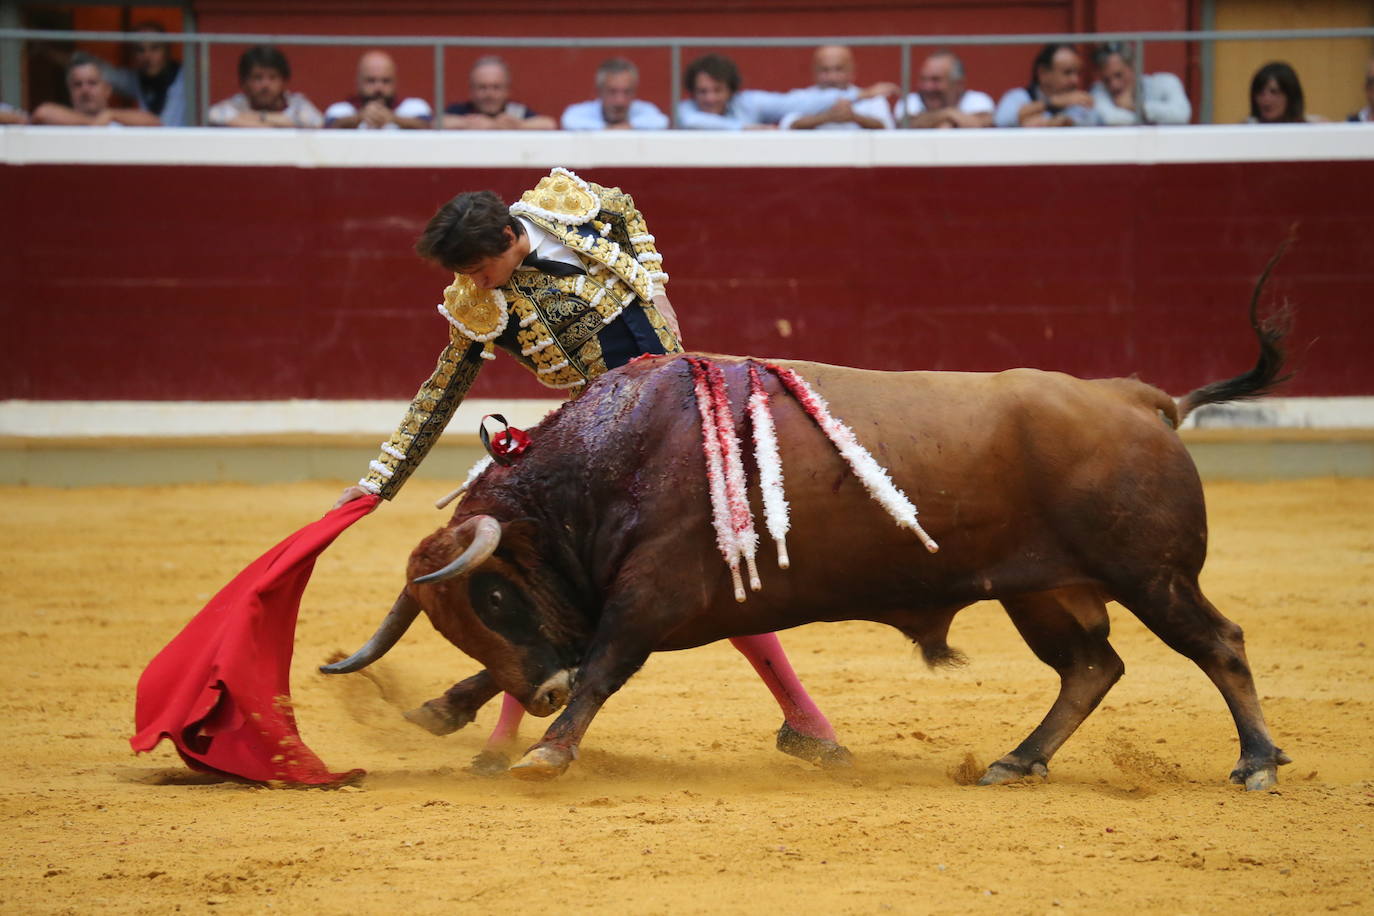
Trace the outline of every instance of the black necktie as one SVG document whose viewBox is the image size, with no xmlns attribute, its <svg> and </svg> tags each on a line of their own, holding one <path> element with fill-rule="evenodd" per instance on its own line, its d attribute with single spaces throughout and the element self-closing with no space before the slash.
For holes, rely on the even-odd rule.
<svg viewBox="0 0 1374 916">
<path fill-rule="evenodd" d="M 558 260 L 541 258 L 537 257 L 533 251 L 521 261 L 523 266 L 532 267 L 548 275 L 559 277 L 582 275 L 587 272 L 581 268 Z"/>
</svg>

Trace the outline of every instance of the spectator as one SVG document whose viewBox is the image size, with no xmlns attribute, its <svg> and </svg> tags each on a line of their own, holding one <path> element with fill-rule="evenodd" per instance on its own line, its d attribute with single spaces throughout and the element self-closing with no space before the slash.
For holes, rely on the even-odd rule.
<svg viewBox="0 0 1374 916">
<path fill-rule="evenodd" d="M 292 73 L 286 56 L 274 46 L 259 45 L 250 48 L 241 55 L 238 64 L 238 77 L 241 91 L 228 99 L 215 104 L 208 113 L 208 123 L 212 126 L 293 128 L 317 128 L 323 125 L 323 115 L 303 94 L 287 90 Z"/>
<path fill-rule="evenodd" d="M 669 126 L 669 118 L 653 103 L 636 98 L 639 77 L 637 67 L 628 59 L 617 57 L 604 61 L 597 69 L 595 79 L 598 98 L 570 105 L 563 113 L 560 124 L 564 130 L 630 129 L 662 130 Z"/>
<path fill-rule="evenodd" d="M 957 55 L 947 50 L 938 50 L 926 58 L 918 77 L 918 91 L 897 103 L 896 116 L 899 121 L 910 114 L 910 128 L 982 128 L 992 126 L 995 101 L 985 93 L 967 89 L 964 66 Z"/>
<path fill-rule="evenodd" d="M 746 129 L 773 129 L 787 114 L 818 115 L 847 95 L 843 90 L 817 87 L 798 89 L 785 93 L 741 89 L 742 80 L 734 61 L 722 55 L 709 54 L 690 62 L 684 74 L 684 87 L 689 96 L 677 104 L 678 127 L 693 129 L 735 130 Z M 857 93 L 858 99 L 887 93 L 892 84 L 882 82 Z"/>
<path fill-rule="evenodd" d="M 1351 122 L 1360 122 L 1369 123 L 1374 122 L 1374 57 L 1369 62 L 1367 67 L 1364 84 L 1367 104 L 1364 108 L 1350 115 L 1347 120 Z"/>
<path fill-rule="evenodd" d="M 557 127 L 553 118 L 536 114 L 522 103 L 511 101 L 510 94 L 512 79 L 510 69 L 500 57 L 489 56 L 477 59 L 470 72 L 469 79 L 471 96 L 470 101 L 452 104 L 446 107 L 442 122 L 444 129 L 488 129 L 511 130 L 522 129 L 551 130 Z"/>
<path fill-rule="evenodd" d="M 1134 52 L 1130 45 L 1115 42 L 1102 45 L 1094 52 L 1094 59 L 1100 79 L 1092 85 L 1091 91 L 1096 111 L 1107 126 L 1142 124 L 1187 124 L 1191 117 L 1191 107 L 1182 83 L 1177 76 L 1164 72 L 1137 77 L 1134 65 Z M 1140 102 L 1144 111 L 1144 119 L 1136 109 L 1137 80 L 1139 82 Z"/>
<path fill-rule="evenodd" d="M 160 23 L 149 21 L 135 27 L 135 31 L 142 34 L 142 40 L 129 45 L 132 52 L 132 68 L 117 68 L 109 71 L 108 78 L 115 90 L 137 101 L 141 109 L 157 115 L 163 126 L 180 127 L 189 125 L 186 107 L 185 71 L 181 64 L 171 57 L 169 43 L 157 35 L 165 35 L 165 29 Z"/>
<path fill-rule="evenodd" d="M 1319 116 L 1306 114 L 1303 91 L 1297 75 L 1291 66 L 1284 62 L 1271 62 L 1260 68 L 1254 75 L 1250 88 L 1251 114 L 1245 123 L 1304 123 L 1325 121 Z"/>
<path fill-rule="evenodd" d="M 79 52 L 71 56 L 66 75 L 66 83 L 72 107 L 50 102 L 41 104 L 33 113 L 32 122 L 37 124 L 73 126 L 106 126 L 115 124 L 129 126 L 157 126 L 161 123 L 155 115 L 138 109 L 115 109 L 108 107 L 112 90 L 101 61 L 90 55 Z"/>
<path fill-rule="evenodd" d="M 1043 47 L 1033 61 L 1029 86 L 1011 89 L 999 101 L 994 117 L 996 127 L 1041 127 L 1096 126 L 1102 123 L 1094 108 L 1092 96 L 1080 88 L 1081 58 L 1072 46 L 1065 44 L 1048 44 Z"/>
<path fill-rule="evenodd" d="M 26 113 L 20 109 L 15 108 L 7 103 L 0 102 L 0 125 L 17 124 L 24 124 L 28 123 L 28 117 Z"/>
<path fill-rule="evenodd" d="M 884 95 L 873 95 L 860 99 L 861 89 L 854 84 L 855 66 L 852 51 L 846 46 L 832 45 L 819 47 L 813 56 L 813 70 L 816 80 L 813 90 L 840 89 L 845 95 L 820 113 L 808 115 L 792 112 L 781 118 L 780 129 L 893 129 L 895 125 L 890 108 Z M 891 84 L 889 94 L 898 92 L 899 88 Z"/>
<path fill-rule="evenodd" d="M 324 113 L 324 127 L 329 128 L 391 129 L 426 129 L 431 126 L 433 115 L 432 107 L 422 98 L 408 97 L 397 103 L 396 98 L 396 66 L 389 54 L 379 50 L 372 50 L 364 53 L 359 59 L 357 73 L 357 93 L 350 98 L 330 105 Z"/>
</svg>

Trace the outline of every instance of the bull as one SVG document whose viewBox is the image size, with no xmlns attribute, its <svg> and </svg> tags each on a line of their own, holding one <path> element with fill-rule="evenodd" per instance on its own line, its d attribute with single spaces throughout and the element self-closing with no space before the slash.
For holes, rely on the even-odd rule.
<svg viewBox="0 0 1374 916">
<path fill-rule="evenodd" d="M 522 778 L 553 778 L 568 769 L 597 710 L 652 654 L 822 621 L 865 620 L 889 624 L 913 640 L 931 666 L 960 661 L 946 639 L 954 614 L 977 600 L 998 600 L 1034 653 L 1060 676 L 1059 694 L 1044 719 L 1019 745 L 989 766 L 979 782 L 988 785 L 1048 774 L 1048 762 L 1125 672 L 1110 642 L 1106 601 L 1117 600 L 1174 650 L 1195 662 L 1221 692 L 1236 724 L 1241 752 L 1229 779 L 1254 791 L 1271 787 L 1288 756 L 1273 743 L 1263 717 L 1239 626 L 1223 616 L 1198 587 L 1208 539 L 1201 479 L 1176 431 L 1181 420 L 1202 405 L 1261 396 L 1282 381 L 1284 322 L 1257 319 L 1258 285 L 1249 315 L 1261 354 L 1248 373 L 1203 386 L 1177 399 L 1135 378 L 1085 380 L 1028 368 L 989 373 L 871 371 L 805 362 L 780 362 L 822 395 L 920 509 L 922 525 L 940 544 L 934 553 L 883 513 L 796 399 L 786 396 L 777 376 L 766 373 L 792 512 L 790 569 L 763 572 L 764 588 L 741 604 L 717 549 L 689 357 L 643 358 L 604 376 L 536 427 L 533 447 L 512 466 L 494 466 L 474 481 L 449 523 L 422 541 L 409 557 L 407 585 L 371 642 L 335 670 L 356 670 L 388 650 L 423 609 L 438 632 L 482 665 L 481 700 L 503 689 L 537 717 L 564 710 L 511 771 Z M 744 417 L 752 360 L 719 356 L 735 418 Z"/>
</svg>

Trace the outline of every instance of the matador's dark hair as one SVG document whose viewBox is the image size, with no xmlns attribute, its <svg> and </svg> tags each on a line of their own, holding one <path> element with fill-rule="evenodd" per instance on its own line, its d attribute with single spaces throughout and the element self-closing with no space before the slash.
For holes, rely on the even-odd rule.
<svg viewBox="0 0 1374 916">
<path fill-rule="evenodd" d="M 517 238 L 524 234 L 524 227 L 510 213 L 504 201 L 493 191 L 461 193 L 438 209 L 417 241 L 415 249 L 420 256 L 456 272 L 474 267 L 483 260 L 504 253 L 511 244 L 503 232 L 509 226 Z"/>
</svg>

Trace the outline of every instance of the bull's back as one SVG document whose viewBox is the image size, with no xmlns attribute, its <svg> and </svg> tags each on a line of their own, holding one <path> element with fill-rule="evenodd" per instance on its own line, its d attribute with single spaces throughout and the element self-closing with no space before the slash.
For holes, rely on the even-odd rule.
<svg viewBox="0 0 1374 916">
<path fill-rule="evenodd" d="M 788 492 L 798 524 L 834 528 L 838 496 L 849 496 L 845 511 L 865 516 L 873 550 L 903 557 L 941 581 L 964 583 L 988 580 L 987 570 L 1018 569 L 1017 575 L 1065 576 L 1067 582 L 1094 579 L 1101 570 L 1079 568 L 1085 557 L 1109 564 L 1132 535 L 1171 540 L 1205 531 L 1200 489 L 1192 463 L 1172 427 L 1173 400 L 1157 389 L 1132 379 L 1082 380 L 1060 373 L 1021 368 L 995 373 L 873 371 L 796 361 L 778 362 L 804 377 L 916 506 L 922 526 L 943 545 L 937 557 L 925 557 L 908 531 L 900 530 L 875 505 L 797 403 L 778 391 L 773 398 L 775 416 L 792 416 L 780 437 Z M 1027 569 L 1020 565 L 1027 556 L 1037 558 Z"/>
</svg>

